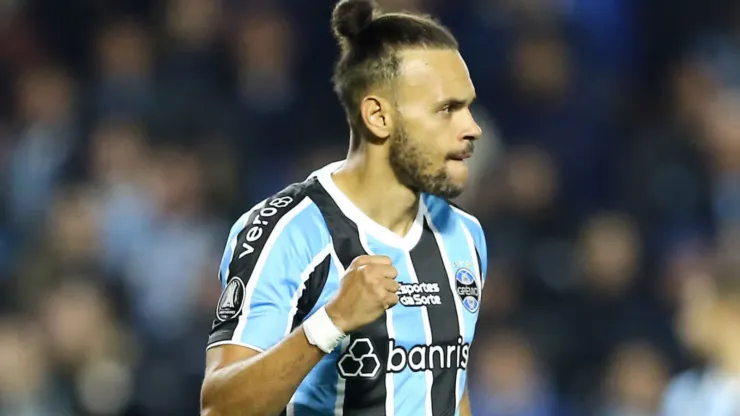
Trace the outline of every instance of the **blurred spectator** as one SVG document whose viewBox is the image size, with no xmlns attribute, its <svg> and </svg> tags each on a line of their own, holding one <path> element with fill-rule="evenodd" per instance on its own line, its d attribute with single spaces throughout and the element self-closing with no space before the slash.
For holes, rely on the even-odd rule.
<svg viewBox="0 0 740 416">
<path fill-rule="evenodd" d="M 153 45 L 149 34 L 139 22 L 130 19 L 110 22 L 102 27 L 98 36 L 96 48 L 97 62 L 97 76 L 92 87 L 92 115 L 97 118 L 122 117 L 142 117 L 151 113 L 154 97 L 154 66 Z"/>
<path fill-rule="evenodd" d="M 46 353 L 46 347 L 38 327 L 31 321 L 18 317 L 4 316 L 0 322 L 0 415 L 35 416 L 53 414 L 64 416 L 74 414 L 72 405 L 54 382 L 51 371 L 50 361 Z"/>
<path fill-rule="evenodd" d="M 611 360 L 608 370 L 603 402 L 605 407 L 597 413 L 606 416 L 629 416 L 652 415 L 659 414 L 662 398 L 662 393 L 668 378 L 668 369 L 665 361 L 659 352 L 650 346 L 639 343 L 628 343 L 618 347 Z"/>
<path fill-rule="evenodd" d="M 133 309 L 137 330 L 142 331 L 142 335 L 157 341 L 172 341 L 182 334 L 195 318 L 193 309 L 203 270 L 213 265 L 222 242 L 215 239 L 215 224 L 205 215 L 202 184 L 204 174 L 198 156 L 191 152 L 170 148 L 161 148 L 154 154 L 153 165 L 149 175 L 149 189 L 155 197 L 155 207 L 154 220 L 133 247 L 123 271 L 126 285 L 132 292 Z"/>
<path fill-rule="evenodd" d="M 10 152 L 8 201 L 10 218 L 19 229 L 29 232 L 38 231 L 38 224 L 45 214 L 45 207 L 49 206 L 53 196 L 55 187 L 60 185 L 63 178 L 65 165 L 69 160 L 76 144 L 74 106 L 75 96 L 73 82 L 62 68 L 40 67 L 22 74 L 17 81 L 16 94 L 19 112 L 18 126 L 15 137 L 12 141 Z"/>
<path fill-rule="evenodd" d="M 684 295 L 682 305 L 682 333 L 685 340 L 694 350 L 705 358 L 706 365 L 699 368 L 693 368 L 675 377 L 666 391 L 663 412 L 667 416 L 680 415 L 688 413 L 730 415 L 740 409 L 740 356 L 736 347 L 740 330 L 740 278 L 738 264 L 721 260 L 711 275 L 693 279 L 684 287 Z"/>
<path fill-rule="evenodd" d="M 602 300 L 606 299 L 623 297 L 633 286 L 636 274 L 639 269 L 641 250 L 639 238 L 635 225 L 630 218 L 622 216 L 605 213 L 592 217 L 586 224 L 583 230 L 579 251 L 582 255 L 580 262 L 584 287 L 592 296 Z"/>
<path fill-rule="evenodd" d="M 155 204 L 154 198 L 146 186 L 152 171 L 149 150 L 143 127 L 133 122 L 108 120 L 102 122 L 93 129 L 90 156 L 90 170 L 99 206 L 99 230 L 106 270 L 114 273 L 128 263 L 135 247 L 140 246 L 154 218 Z"/>
<path fill-rule="evenodd" d="M 527 341 L 515 333 L 502 333 L 481 344 L 479 360 L 480 366 L 477 370 L 476 388 L 470 390 L 472 412 L 493 416 L 539 416 L 564 414 L 558 410 L 557 396 L 551 391 L 547 377 L 542 371 L 541 365 Z"/>
<path fill-rule="evenodd" d="M 60 383 L 74 399 L 78 410 L 86 414 L 105 415 L 120 414 L 126 407 L 130 399 L 132 378 L 131 365 L 136 356 L 135 346 L 127 335 L 115 322 L 115 316 L 106 301 L 104 295 L 100 288 L 83 280 L 73 278 L 57 285 L 55 290 L 49 292 L 41 307 L 41 320 L 52 360 L 59 372 Z"/>
</svg>

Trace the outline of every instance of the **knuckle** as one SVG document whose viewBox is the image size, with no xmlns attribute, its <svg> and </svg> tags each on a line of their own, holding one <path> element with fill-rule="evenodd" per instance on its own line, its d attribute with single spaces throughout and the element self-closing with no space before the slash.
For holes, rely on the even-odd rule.
<svg viewBox="0 0 740 416">
<path fill-rule="evenodd" d="M 379 273 L 379 269 L 378 265 L 374 264 L 371 264 L 366 266 L 366 273 L 367 273 L 369 277 L 376 278 Z"/>
<path fill-rule="evenodd" d="M 375 281 L 375 273 L 372 268 L 367 268 L 363 270 L 362 277 L 363 282 L 367 283 L 371 283 Z"/>
<path fill-rule="evenodd" d="M 364 265 L 360 265 L 357 269 L 358 273 L 365 275 L 369 274 L 372 270 L 372 265 L 370 264 L 362 264 Z"/>
<path fill-rule="evenodd" d="M 362 255 L 357 257 L 353 260 L 352 264 L 356 266 L 360 266 L 366 264 L 367 264 L 369 259 L 367 255 Z"/>
<path fill-rule="evenodd" d="M 391 262 L 391 258 L 385 255 L 373 255 L 371 257 L 374 263 L 381 264 L 390 264 Z"/>
</svg>

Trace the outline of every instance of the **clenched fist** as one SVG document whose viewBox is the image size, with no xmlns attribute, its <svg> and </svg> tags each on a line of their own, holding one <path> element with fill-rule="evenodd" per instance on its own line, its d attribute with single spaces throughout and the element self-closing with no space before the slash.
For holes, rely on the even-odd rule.
<svg viewBox="0 0 740 416">
<path fill-rule="evenodd" d="M 400 286 L 395 279 L 399 272 L 392 266 L 391 259 L 385 256 L 376 256 L 364 255 L 356 258 L 350 265 L 341 281 L 340 287 L 336 296 L 326 304 L 326 312 L 334 324 L 346 334 L 350 333 L 378 319 L 389 308 L 398 303 L 399 298 L 396 293 Z"/>
</svg>

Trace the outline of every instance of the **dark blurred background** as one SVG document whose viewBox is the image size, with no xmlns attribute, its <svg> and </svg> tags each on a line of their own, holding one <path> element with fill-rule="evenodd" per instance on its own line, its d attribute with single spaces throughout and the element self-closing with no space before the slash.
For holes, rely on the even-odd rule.
<svg viewBox="0 0 740 416">
<path fill-rule="evenodd" d="M 334 0 L 0 0 L 0 416 L 72 415 L 197 415 L 206 339 L 220 287 L 216 272 L 230 224 L 252 205 L 323 164 L 345 157 L 348 135 L 344 116 L 329 82 L 337 51 L 328 26 Z M 459 202 L 480 218 L 488 235 L 490 267 L 470 373 L 474 415 L 512 416 L 583 415 L 656 415 L 669 378 L 697 363 L 675 325 L 684 280 L 704 273 L 716 252 L 731 256 L 740 239 L 740 7 L 727 0 L 380 0 L 387 10 L 422 10 L 437 14 L 458 36 L 480 98 L 473 110 L 485 133 L 474 159 L 473 184 Z"/>
</svg>

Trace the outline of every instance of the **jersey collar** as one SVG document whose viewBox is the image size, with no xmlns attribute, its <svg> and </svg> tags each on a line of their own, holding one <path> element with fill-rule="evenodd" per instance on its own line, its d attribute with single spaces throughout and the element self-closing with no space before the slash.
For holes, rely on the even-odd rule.
<svg viewBox="0 0 740 416">
<path fill-rule="evenodd" d="M 336 185 L 330 175 L 343 166 L 345 161 L 341 160 L 330 164 L 312 173 L 309 178 L 315 176 L 346 217 L 353 221 L 357 226 L 360 233 L 366 233 L 375 239 L 384 244 L 409 251 L 417 244 L 421 237 L 423 229 L 424 213 L 426 211 L 423 200 L 420 198 L 418 210 L 414 221 L 409 231 L 405 236 L 401 236 L 393 232 L 389 229 L 381 225 L 368 216 L 347 197 Z"/>
</svg>

